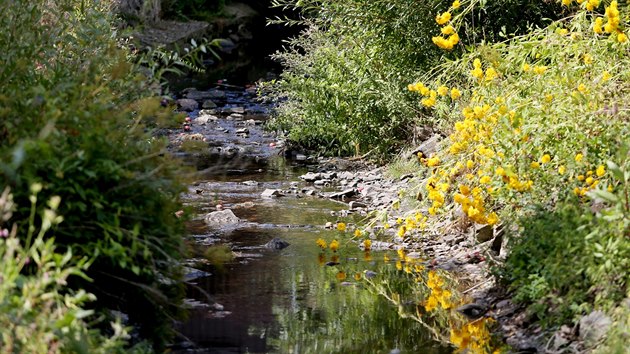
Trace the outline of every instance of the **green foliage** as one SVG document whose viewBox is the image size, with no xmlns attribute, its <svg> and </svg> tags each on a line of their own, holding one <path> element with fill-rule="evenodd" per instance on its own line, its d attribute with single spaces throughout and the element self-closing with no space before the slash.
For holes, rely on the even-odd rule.
<svg viewBox="0 0 630 354">
<path fill-rule="evenodd" d="M 88 258 L 93 265 L 84 273 L 94 281 L 76 277 L 68 280 L 69 287 L 75 291 L 83 289 L 96 295 L 98 301 L 90 305 L 106 316 L 113 309 L 128 314 L 132 324 L 138 325 L 141 335 L 152 342 L 155 350 L 160 351 L 167 340 L 172 318 L 179 316 L 182 293 L 179 259 L 182 255 L 182 222 L 173 215 L 180 207 L 178 196 L 183 189 L 177 177 L 179 165 L 165 154 L 165 141 L 151 138 L 144 123 L 165 116 L 155 99 L 148 99 L 150 84 L 127 59 L 128 54 L 114 42 L 107 2 L 63 1 L 18 1 L 0 3 L 0 45 L 4 62 L 0 70 L 0 177 L 0 185 L 12 185 L 19 208 L 13 213 L 19 236 L 23 242 L 33 215 L 29 207 L 29 185 L 38 184 L 43 186 L 39 196 L 45 200 L 56 194 L 64 201 L 58 208 L 66 221 L 51 230 L 57 249 L 79 259 Z M 41 205 L 35 215 L 43 214 Z"/>
<path fill-rule="evenodd" d="M 630 189 L 630 158 L 627 147 L 622 147 L 619 156 L 621 163 L 608 162 L 608 166 L 614 177 L 612 183 L 616 192 L 610 192 L 604 189 L 594 189 L 588 193 L 594 200 L 593 208 L 600 210 L 595 214 L 589 209 L 574 203 L 561 204 L 552 211 L 541 210 L 519 221 L 523 227 L 518 237 L 512 239 L 511 251 L 505 266 L 505 278 L 515 291 L 515 300 L 526 303 L 546 324 L 561 324 L 579 315 L 592 306 L 600 307 L 610 310 L 622 301 L 627 295 L 630 276 L 627 271 L 630 265 L 630 205 L 628 197 Z"/>
<path fill-rule="evenodd" d="M 118 321 L 111 323 L 112 337 L 106 337 L 89 327 L 88 323 L 93 316 L 93 311 L 85 309 L 87 303 L 94 301 L 95 297 L 81 289 L 76 291 L 67 287 L 68 281 L 76 277 L 86 278 L 85 271 L 88 267 L 87 257 L 75 258 L 70 248 L 63 254 L 55 252 L 54 238 L 43 239 L 50 227 L 64 220 L 55 213 L 59 202 L 58 196 L 51 198 L 41 217 L 41 222 L 37 236 L 29 242 L 24 243 L 16 234 L 18 228 L 12 228 L 9 222 L 14 208 L 12 196 L 7 187 L 0 198 L 0 258 L 2 265 L 0 272 L 0 326 L 3 330 L 0 336 L 0 353 L 125 353 L 138 351 L 124 347 L 128 338 L 127 329 L 122 327 Z M 32 194 L 31 209 L 35 213 L 37 200 L 37 193 L 35 189 Z M 37 226 L 30 223 L 31 231 Z"/>
<path fill-rule="evenodd" d="M 420 4 L 406 0 L 358 2 L 345 0 L 332 2 L 278 0 L 273 2 L 274 6 L 300 12 L 306 19 L 302 21 L 277 19 L 272 22 L 300 24 L 306 28 L 299 37 L 290 40 L 284 52 L 278 53 L 274 57 L 286 67 L 280 80 L 269 84 L 280 103 L 275 120 L 275 128 L 289 130 L 289 138 L 306 148 L 329 154 L 345 155 L 372 152 L 378 156 L 397 151 L 415 135 L 414 126 L 437 123 L 419 104 L 419 100 L 404 89 L 409 83 L 436 65 L 441 58 L 454 59 L 464 46 L 460 46 L 450 52 L 440 51 L 432 42 L 432 36 L 440 32 L 435 20 L 436 13 L 447 10 L 450 2 L 434 0 Z M 468 29 L 469 43 L 483 39 L 495 40 L 500 32 L 517 33 L 529 24 L 545 22 L 539 15 L 557 6 L 543 2 L 534 2 L 537 6 L 523 7 L 520 2 L 496 0 L 488 2 L 475 16 L 465 17 L 464 24 Z M 488 18 L 488 14 L 497 11 L 510 13 L 523 20 L 499 22 Z"/>
</svg>

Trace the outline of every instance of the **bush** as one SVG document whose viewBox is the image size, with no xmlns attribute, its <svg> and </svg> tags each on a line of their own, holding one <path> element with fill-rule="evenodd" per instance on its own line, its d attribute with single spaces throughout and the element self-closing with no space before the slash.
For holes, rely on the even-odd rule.
<svg viewBox="0 0 630 354">
<path fill-rule="evenodd" d="M 159 110 L 159 100 L 147 98 L 149 84 L 128 59 L 129 53 L 119 47 L 113 36 L 108 3 L 64 0 L 53 3 L 47 0 L 29 1 L 20 0 L 0 4 L 0 45 L 4 62 L 0 70 L 0 162 L 0 185 L 12 185 L 18 207 L 13 215 L 22 242 L 32 216 L 29 206 L 29 185 L 42 184 L 40 197 L 45 200 L 56 194 L 64 201 L 58 208 L 66 221 L 50 230 L 57 248 L 62 253 L 72 250 L 75 259 L 89 258 L 92 264 L 85 274 L 94 281 L 77 278 L 69 279 L 69 287 L 75 291 L 83 289 L 96 295 L 98 302 L 90 304 L 107 316 L 115 309 L 128 314 L 132 324 L 139 325 L 140 334 L 152 342 L 155 350 L 160 351 L 167 340 L 173 318 L 179 316 L 182 288 L 180 283 L 183 224 L 173 215 L 180 207 L 178 196 L 183 189 L 177 177 L 179 164 L 165 156 L 165 142 L 151 137 L 142 122 L 168 114 Z M 35 215 L 41 215 L 41 206 Z"/>
<path fill-rule="evenodd" d="M 13 209 L 13 199 L 7 187 L 0 197 L 0 258 L 2 262 L 0 273 L 0 325 L 3 329 L 0 335 L 0 353 L 79 353 L 83 352 L 98 353 L 121 353 L 130 352 L 124 348 L 128 336 L 126 330 L 117 322 L 111 322 L 113 335 L 109 338 L 90 328 L 87 323 L 94 312 L 83 308 L 87 303 L 94 300 L 95 296 L 82 290 L 74 291 L 67 288 L 67 282 L 73 277 L 86 277 L 84 272 L 88 265 L 86 257 L 73 262 L 71 249 L 64 254 L 55 253 L 54 239 L 50 238 L 44 242 L 44 235 L 50 227 L 62 221 L 61 216 L 55 214 L 60 198 L 54 197 L 48 201 L 49 208 L 44 209 L 38 235 L 28 243 L 21 242 L 16 234 L 17 228 L 13 228 L 9 224 Z M 35 211 L 37 200 L 37 193 L 32 193 L 32 207 Z"/>
<path fill-rule="evenodd" d="M 274 2 L 275 6 L 301 11 L 306 19 L 300 23 L 306 27 L 301 36 L 290 41 L 287 49 L 274 56 L 285 68 L 279 81 L 270 85 L 279 102 L 274 128 L 289 130 L 289 138 L 306 148 L 329 154 L 345 155 L 372 152 L 377 157 L 398 151 L 406 142 L 419 135 L 414 126 L 435 125 L 436 121 L 422 109 L 417 99 L 404 90 L 409 81 L 420 76 L 435 66 L 441 57 L 454 60 L 464 47 L 460 45 L 445 54 L 432 43 L 432 36 L 439 28 L 434 19 L 437 12 L 449 7 L 445 1 L 433 0 L 420 5 L 405 0 L 360 2 L 348 1 L 324 2 L 287 0 Z M 524 29 L 529 22 L 541 24 L 544 20 L 538 15 L 549 13 L 556 5 L 535 1 L 536 6 L 528 6 L 512 1 L 490 1 L 481 11 L 463 19 L 470 42 L 484 39 L 495 40 L 500 32 L 511 33 Z M 508 21 L 498 23 L 486 15 L 498 12 L 509 13 L 524 20 L 514 22 Z"/>
</svg>

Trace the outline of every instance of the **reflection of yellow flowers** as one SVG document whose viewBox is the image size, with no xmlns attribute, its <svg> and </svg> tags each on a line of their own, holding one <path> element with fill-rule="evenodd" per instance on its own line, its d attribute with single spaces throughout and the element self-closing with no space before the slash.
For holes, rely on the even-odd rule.
<svg viewBox="0 0 630 354">
<path fill-rule="evenodd" d="M 323 253 L 320 253 L 318 256 L 318 263 L 319 265 L 323 265 L 326 261 L 326 257 L 325 256 Z"/>
<path fill-rule="evenodd" d="M 344 232 L 346 231 L 346 224 L 342 222 L 338 222 L 336 226 L 339 231 Z"/>
<path fill-rule="evenodd" d="M 342 281 L 346 279 L 346 277 L 347 277 L 345 272 L 341 271 L 339 271 L 336 276 L 336 278 L 340 281 Z"/>
<path fill-rule="evenodd" d="M 486 325 L 494 320 L 487 318 L 483 318 L 478 320 L 465 324 L 459 328 L 451 327 L 450 337 L 450 341 L 458 348 L 458 352 L 466 352 L 474 354 L 484 354 L 490 352 L 490 343 L 491 335 L 489 330 Z"/>
<path fill-rule="evenodd" d="M 337 240 L 333 240 L 330 244 L 330 246 L 329 246 L 332 251 L 335 252 L 338 250 L 339 246 L 339 242 Z"/>
<path fill-rule="evenodd" d="M 325 240 L 321 238 L 318 238 L 316 242 L 319 247 L 323 249 L 325 249 L 327 248 L 327 244 Z"/>
</svg>

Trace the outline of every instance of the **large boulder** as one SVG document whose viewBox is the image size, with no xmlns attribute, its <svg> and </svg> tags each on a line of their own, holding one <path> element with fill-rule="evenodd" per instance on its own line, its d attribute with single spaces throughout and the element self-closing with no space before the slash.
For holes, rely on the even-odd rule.
<svg viewBox="0 0 630 354">
<path fill-rule="evenodd" d="M 131 23 L 154 23 L 158 21 L 161 10 L 161 0 L 114 0 L 113 3 L 115 10 L 126 20 Z"/>
</svg>

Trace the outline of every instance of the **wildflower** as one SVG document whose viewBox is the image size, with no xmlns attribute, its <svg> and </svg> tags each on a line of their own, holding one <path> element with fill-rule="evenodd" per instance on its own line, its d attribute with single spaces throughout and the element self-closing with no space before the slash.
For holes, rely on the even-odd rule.
<svg viewBox="0 0 630 354">
<path fill-rule="evenodd" d="M 436 21 L 439 25 L 443 25 L 450 21 L 452 14 L 449 12 L 448 11 L 436 16 Z"/>
<path fill-rule="evenodd" d="M 360 237 L 362 234 L 361 230 L 357 229 L 356 229 L 354 233 L 355 238 L 356 237 Z"/>
<path fill-rule="evenodd" d="M 487 223 L 490 225 L 495 225 L 499 220 L 499 219 L 496 213 L 492 212 L 492 213 L 488 215 L 487 219 Z"/>
<path fill-rule="evenodd" d="M 544 165 L 544 163 L 548 163 L 551 159 L 550 155 L 548 154 L 544 154 L 541 159 L 541 161 Z"/>
<path fill-rule="evenodd" d="M 598 177 L 602 177 L 606 172 L 605 167 L 603 165 L 599 165 L 597 169 L 596 170 L 596 174 Z"/>
<path fill-rule="evenodd" d="M 540 163 L 536 161 L 534 161 L 530 163 L 530 167 L 533 169 L 538 169 L 540 167 Z"/>
<path fill-rule="evenodd" d="M 427 166 L 430 167 L 434 167 L 439 165 L 440 164 L 440 160 L 439 157 L 435 156 L 427 160 Z"/>
<path fill-rule="evenodd" d="M 389 256 L 386 254 L 384 254 L 383 258 L 384 262 L 389 262 L 390 260 Z"/>
<path fill-rule="evenodd" d="M 589 54 L 588 53 L 583 56 L 583 62 L 588 65 L 593 63 L 593 57 Z"/>
<path fill-rule="evenodd" d="M 624 43 L 628 41 L 628 38 L 626 34 L 622 32 L 619 32 L 617 36 L 617 41 L 620 43 Z"/>
<path fill-rule="evenodd" d="M 579 181 L 584 181 L 586 177 L 583 175 L 579 175 L 576 177 L 578 180 Z"/>
<path fill-rule="evenodd" d="M 467 160 L 466 165 L 468 169 L 472 169 L 474 166 L 474 162 L 471 160 Z"/>
<path fill-rule="evenodd" d="M 318 238 L 316 242 L 318 246 L 322 249 L 326 249 L 327 248 L 327 244 L 325 240 L 321 238 Z"/>
<path fill-rule="evenodd" d="M 458 188 L 460 192 L 461 193 L 466 196 L 470 194 L 470 188 L 466 185 L 460 184 Z"/>
<path fill-rule="evenodd" d="M 586 176 L 589 177 L 593 175 L 593 171 L 592 170 L 588 170 L 590 171 L 587 171 Z"/>
<path fill-rule="evenodd" d="M 342 281 L 346 279 L 346 273 L 342 271 L 339 271 L 336 276 L 336 278 L 340 281 Z"/>
<path fill-rule="evenodd" d="M 363 245 L 365 249 L 366 250 L 370 250 L 372 245 L 372 241 L 370 239 L 366 239 L 363 241 Z"/>
<path fill-rule="evenodd" d="M 580 84 L 579 85 L 577 89 L 578 91 L 584 94 L 588 93 L 588 89 L 586 85 L 582 83 Z"/>
<path fill-rule="evenodd" d="M 437 92 L 440 96 L 444 96 L 448 95 L 449 90 L 448 87 L 441 85 L 443 86 L 441 86 L 437 88 Z"/>
<path fill-rule="evenodd" d="M 487 184 L 491 182 L 491 177 L 486 175 L 485 175 L 481 177 L 479 181 L 482 184 Z"/>
<path fill-rule="evenodd" d="M 537 66 L 534 66 L 533 70 L 535 74 L 540 75 L 544 74 L 548 68 L 547 66 L 535 65 Z"/>
<path fill-rule="evenodd" d="M 566 28 L 562 28 L 558 30 L 558 34 L 563 35 L 563 36 L 568 34 L 568 30 Z"/>
<path fill-rule="evenodd" d="M 566 171 L 566 167 L 563 165 L 561 165 L 558 169 L 558 173 L 561 175 L 563 175 Z"/>
<path fill-rule="evenodd" d="M 455 100 L 461 97 L 461 92 L 460 90 L 456 88 L 452 88 L 450 94 L 451 99 Z"/>
<path fill-rule="evenodd" d="M 562 0 L 562 4 L 568 7 L 571 4 L 572 0 Z"/>
<path fill-rule="evenodd" d="M 608 185 L 607 190 L 609 192 L 613 192 L 614 190 L 613 186 L 612 185 Z"/>
<path fill-rule="evenodd" d="M 592 185 L 594 181 L 595 181 L 593 177 L 588 177 L 587 179 L 586 177 L 585 183 L 588 185 Z"/>
<path fill-rule="evenodd" d="M 522 70 L 525 72 L 529 72 L 530 70 L 530 65 L 526 63 L 524 64 L 523 65 Z"/>
<path fill-rule="evenodd" d="M 336 226 L 338 231 L 345 232 L 346 230 L 346 224 L 342 222 L 338 222 Z"/>
<path fill-rule="evenodd" d="M 602 34 L 603 32 L 602 28 L 603 24 L 603 18 L 599 17 L 597 17 L 594 22 L 593 25 L 593 31 L 597 34 Z"/>
<path fill-rule="evenodd" d="M 495 69 L 491 67 L 486 70 L 485 79 L 487 81 L 491 81 L 495 79 L 498 75 Z"/>
<path fill-rule="evenodd" d="M 356 274 L 355 272 L 354 278 L 356 281 L 360 281 L 361 279 L 361 273 L 357 272 Z"/>
<path fill-rule="evenodd" d="M 604 71 L 602 74 L 602 80 L 605 81 L 609 80 L 611 78 L 611 74 L 607 71 Z"/>
<path fill-rule="evenodd" d="M 577 155 L 576 153 L 575 160 L 577 162 L 581 162 L 583 158 L 583 154 L 579 153 Z"/>
<path fill-rule="evenodd" d="M 477 67 L 471 71 L 471 75 L 476 78 L 479 79 L 481 79 L 483 76 L 483 70 L 481 68 Z"/>
<path fill-rule="evenodd" d="M 461 5 L 459 0 L 455 0 L 452 4 L 451 7 L 454 9 L 458 9 L 460 6 Z"/>
<path fill-rule="evenodd" d="M 445 35 L 449 35 L 455 33 L 454 27 L 452 25 L 448 25 L 442 28 L 441 29 L 441 33 Z"/>
<path fill-rule="evenodd" d="M 329 248 L 334 252 L 336 252 L 338 250 L 339 246 L 339 242 L 336 240 L 334 240 L 330 243 Z"/>
</svg>

